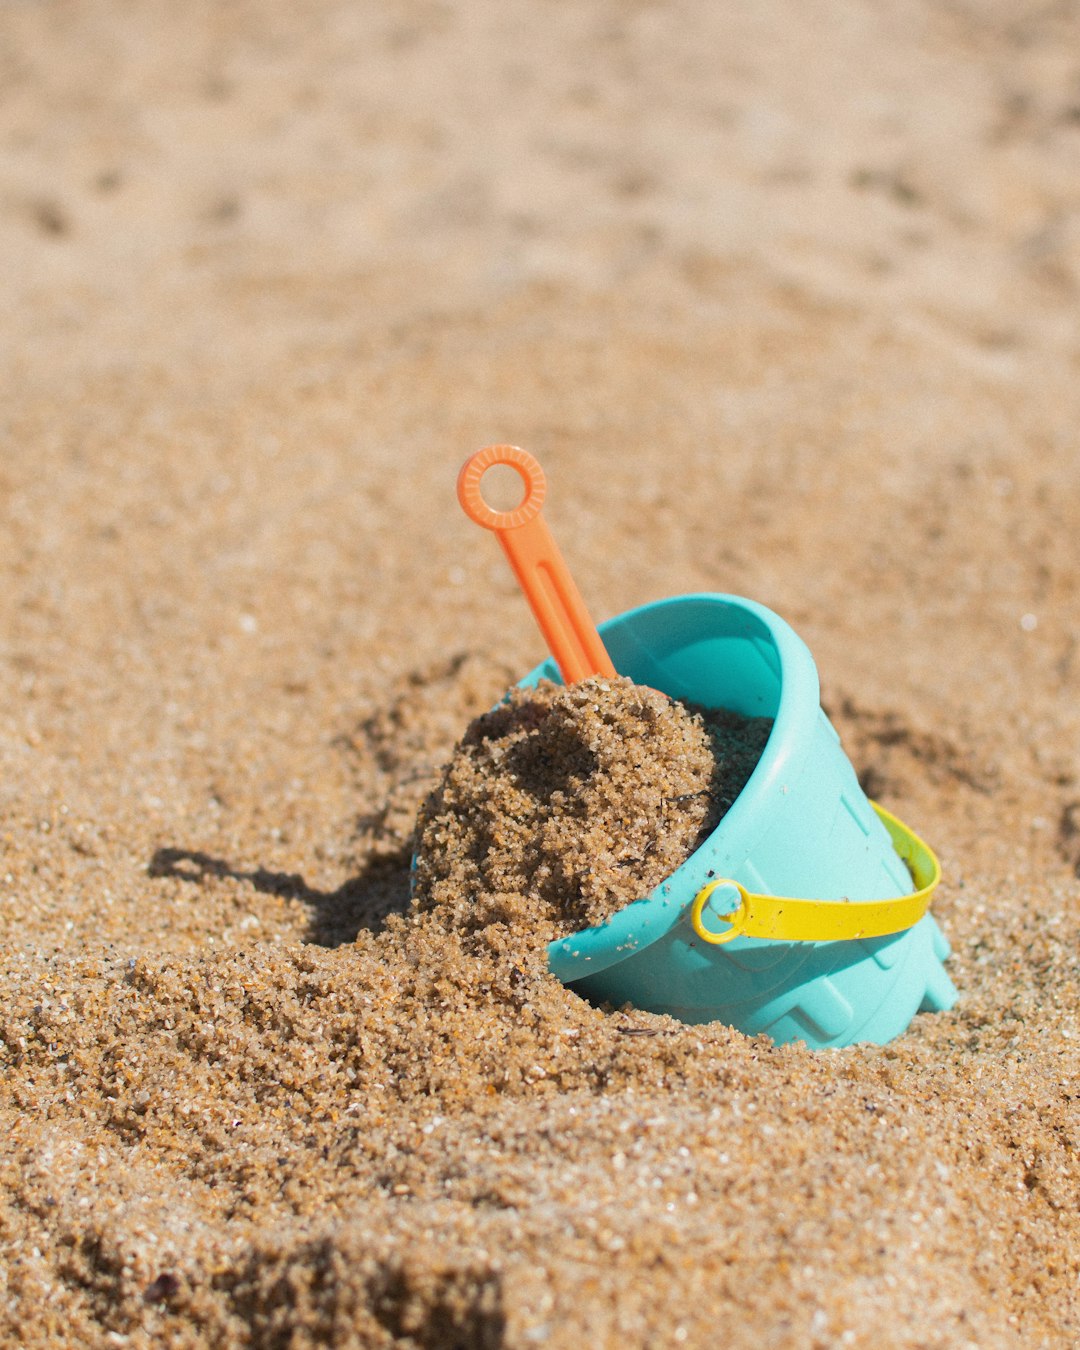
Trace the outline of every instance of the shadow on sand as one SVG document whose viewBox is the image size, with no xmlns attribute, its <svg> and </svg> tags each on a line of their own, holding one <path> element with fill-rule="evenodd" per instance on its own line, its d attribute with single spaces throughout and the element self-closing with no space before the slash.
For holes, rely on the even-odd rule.
<svg viewBox="0 0 1080 1350">
<path fill-rule="evenodd" d="M 411 851 L 408 847 L 370 860 L 359 873 L 331 892 L 310 887 L 299 874 L 272 871 L 264 868 L 240 869 L 201 851 L 167 847 L 156 850 L 147 870 L 151 877 L 173 877 L 200 884 L 216 878 L 248 882 L 260 892 L 288 899 L 298 899 L 308 907 L 310 916 L 306 940 L 329 949 L 354 941 L 360 929 L 379 930 L 388 914 L 404 912 L 408 904 Z"/>
</svg>

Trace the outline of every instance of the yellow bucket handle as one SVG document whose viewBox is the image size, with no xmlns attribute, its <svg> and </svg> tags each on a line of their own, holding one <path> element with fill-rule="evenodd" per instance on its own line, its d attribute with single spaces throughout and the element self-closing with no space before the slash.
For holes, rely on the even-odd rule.
<svg viewBox="0 0 1080 1350">
<path fill-rule="evenodd" d="M 897 853 L 907 865 L 917 889 L 913 894 L 877 901 L 820 900 L 766 895 L 749 892 L 736 880 L 721 878 L 711 881 L 697 893 L 690 910 L 691 923 L 697 936 L 706 943 L 720 945 L 739 937 L 802 942 L 821 942 L 881 937 L 907 930 L 915 925 L 928 910 L 932 894 L 941 879 L 940 863 L 930 847 L 904 824 L 878 804 L 870 802 L 890 836 Z M 732 926 L 719 934 L 704 927 L 703 910 L 710 896 L 720 887 L 731 887 L 739 893 L 740 903 L 731 913 L 716 916 Z"/>
</svg>

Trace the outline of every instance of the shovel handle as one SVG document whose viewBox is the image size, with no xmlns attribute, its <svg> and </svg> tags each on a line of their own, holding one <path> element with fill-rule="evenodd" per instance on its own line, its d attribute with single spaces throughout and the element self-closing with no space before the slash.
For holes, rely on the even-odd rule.
<svg viewBox="0 0 1080 1350">
<path fill-rule="evenodd" d="M 478 451 L 464 463 L 457 481 L 457 494 L 462 507 L 471 520 L 496 534 L 566 684 L 571 684 L 593 675 L 612 676 L 616 673 L 571 575 L 541 513 L 546 493 L 546 480 L 540 464 L 529 452 L 514 446 L 493 445 Z M 517 471 L 525 486 L 525 495 L 518 507 L 510 511 L 495 511 L 483 499 L 480 488 L 482 476 L 494 465 L 506 465 Z"/>
</svg>

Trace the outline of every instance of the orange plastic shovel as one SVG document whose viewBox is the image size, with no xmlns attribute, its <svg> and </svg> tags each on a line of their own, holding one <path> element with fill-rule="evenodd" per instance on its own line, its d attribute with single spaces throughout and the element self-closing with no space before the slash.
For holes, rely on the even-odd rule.
<svg viewBox="0 0 1080 1350">
<path fill-rule="evenodd" d="M 467 459 L 457 480 L 457 495 L 464 511 L 476 523 L 496 533 L 564 680 L 568 685 L 593 675 L 612 676 L 616 673 L 570 573 L 540 511 L 546 495 L 546 480 L 539 462 L 525 450 L 507 444 L 484 448 Z M 525 497 L 513 511 L 494 511 L 482 498 L 480 486 L 484 473 L 494 465 L 506 465 L 517 471 L 525 484 Z"/>
</svg>

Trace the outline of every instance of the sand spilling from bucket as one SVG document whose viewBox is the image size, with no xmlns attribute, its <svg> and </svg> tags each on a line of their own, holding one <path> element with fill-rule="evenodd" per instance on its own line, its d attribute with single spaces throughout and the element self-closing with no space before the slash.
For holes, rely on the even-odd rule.
<svg viewBox="0 0 1080 1350">
<path fill-rule="evenodd" d="M 772 720 L 694 707 L 621 677 L 588 679 L 568 688 L 545 681 L 533 690 L 514 689 L 506 703 L 476 719 L 458 744 L 438 786 L 424 806 L 418 826 L 415 902 L 419 910 L 437 910 L 445 921 L 468 932 L 494 921 L 521 924 L 521 942 L 536 943 L 602 922 L 630 902 L 642 898 L 686 860 L 716 826 L 747 781 L 768 739 Z"/>
</svg>

